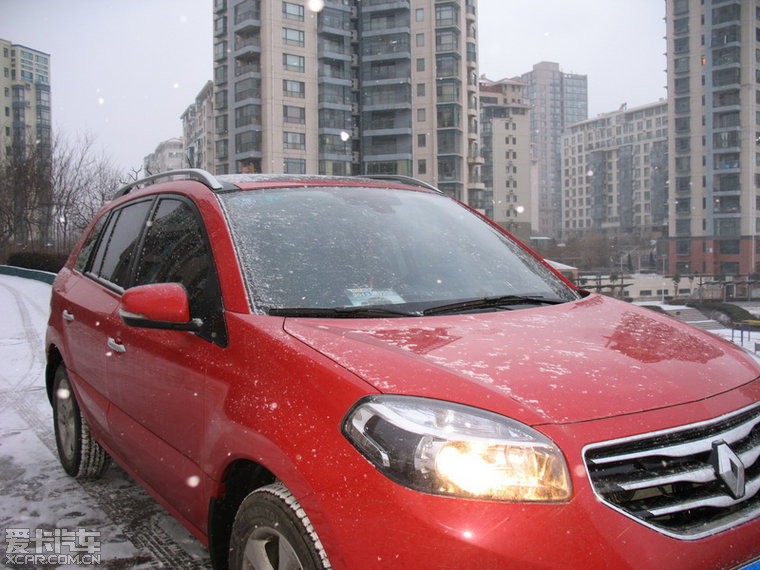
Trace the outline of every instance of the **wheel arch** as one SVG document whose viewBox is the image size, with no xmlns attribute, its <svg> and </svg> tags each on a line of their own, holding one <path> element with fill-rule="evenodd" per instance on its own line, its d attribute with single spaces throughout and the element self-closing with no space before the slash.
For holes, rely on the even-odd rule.
<svg viewBox="0 0 760 570">
<path fill-rule="evenodd" d="M 274 474 L 260 464 L 248 459 L 236 459 L 226 467 L 220 486 L 220 492 L 210 498 L 208 521 L 208 547 L 213 567 L 218 570 L 226 570 L 228 566 L 228 555 L 232 526 L 239 507 L 245 497 L 256 489 L 272 483 L 277 480 Z"/>
<path fill-rule="evenodd" d="M 53 389 L 55 373 L 59 365 L 63 363 L 63 357 L 56 345 L 52 344 L 47 348 L 46 355 L 45 381 L 47 397 L 50 404 L 52 405 L 53 401 Z"/>
</svg>

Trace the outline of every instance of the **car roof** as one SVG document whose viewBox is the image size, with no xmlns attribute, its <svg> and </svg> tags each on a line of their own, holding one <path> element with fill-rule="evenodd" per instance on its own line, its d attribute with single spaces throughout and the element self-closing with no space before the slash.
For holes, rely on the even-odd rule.
<svg viewBox="0 0 760 570">
<path fill-rule="evenodd" d="M 178 180 L 194 180 L 202 183 L 213 192 L 220 192 L 266 188 L 302 187 L 331 185 L 336 186 L 355 186 L 360 184 L 364 186 L 424 190 L 442 193 L 439 189 L 423 181 L 409 177 L 397 175 L 363 175 L 358 177 L 313 175 L 271 174 L 240 174 L 215 176 L 204 170 L 198 169 L 182 169 L 168 171 L 136 180 L 121 187 L 115 194 L 115 199 L 163 181 Z"/>
</svg>

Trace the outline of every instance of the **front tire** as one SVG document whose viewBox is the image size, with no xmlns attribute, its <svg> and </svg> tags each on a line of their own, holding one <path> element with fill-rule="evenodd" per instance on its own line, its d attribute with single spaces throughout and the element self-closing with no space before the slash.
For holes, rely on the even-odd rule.
<svg viewBox="0 0 760 570">
<path fill-rule="evenodd" d="M 103 448 L 93 439 L 86 421 L 82 414 L 75 396 L 70 384 L 65 366 L 61 363 L 55 371 L 53 390 L 53 413 L 55 437 L 60 462 L 67 474 L 78 479 L 98 478 L 103 474 L 110 464 L 110 458 Z"/>
<path fill-rule="evenodd" d="M 293 495 L 280 482 L 254 490 L 242 501 L 233 524 L 230 545 L 229 570 L 306 570 L 329 569 L 330 565 L 325 552 L 308 517 Z"/>
</svg>

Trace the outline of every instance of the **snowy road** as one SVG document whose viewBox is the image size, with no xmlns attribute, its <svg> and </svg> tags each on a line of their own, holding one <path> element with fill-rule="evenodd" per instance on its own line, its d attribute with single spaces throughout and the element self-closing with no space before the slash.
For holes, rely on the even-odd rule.
<svg viewBox="0 0 760 570">
<path fill-rule="evenodd" d="M 112 465 L 101 480 L 80 483 L 66 475 L 58 463 L 52 426 L 52 411 L 44 390 L 44 331 L 49 309 L 50 285 L 17 277 L 0 275 L 0 450 L 0 568 L 31 568 L 37 566 L 7 566 L 10 529 L 29 529 L 32 537 L 39 528 L 46 532 L 55 529 L 99 531 L 101 544 L 99 568 L 118 569 L 147 568 L 202 569 L 211 567 L 206 549 L 119 468 Z"/>
</svg>

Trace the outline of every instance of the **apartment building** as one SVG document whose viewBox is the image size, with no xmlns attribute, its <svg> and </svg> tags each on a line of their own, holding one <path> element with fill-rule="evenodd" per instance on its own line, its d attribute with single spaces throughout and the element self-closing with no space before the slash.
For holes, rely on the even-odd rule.
<svg viewBox="0 0 760 570">
<path fill-rule="evenodd" d="M 480 84 L 481 152 L 483 157 L 482 178 L 488 196 L 485 213 L 497 223 L 521 239 L 528 240 L 534 228 L 538 227 L 538 203 L 537 188 L 532 182 L 532 164 L 530 148 L 530 107 L 524 100 L 525 82 L 513 79 L 494 81 L 481 77 Z"/>
<path fill-rule="evenodd" d="M 659 238 L 666 234 L 668 201 L 667 178 L 668 105 L 665 100 L 650 104 L 630 109 L 623 105 L 620 109 L 569 126 L 562 138 L 562 226 L 565 239 L 591 231 L 642 238 Z"/>
<path fill-rule="evenodd" d="M 190 105 L 181 116 L 183 130 L 184 166 L 194 168 L 200 168 L 212 172 L 214 168 L 214 147 L 213 128 L 214 122 L 213 99 L 213 81 L 208 81 L 197 95 L 194 102 Z"/>
<path fill-rule="evenodd" d="M 6 198 L 11 196 L 14 203 L 13 216 L 3 221 L 4 234 L 12 236 L 13 246 L 36 247 L 47 247 L 52 241 L 52 213 L 54 208 L 52 186 L 52 138 L 50 64 L 50 54 L 0 38 L 0 148 L 0 165 L 7 167 L 4 180 Z"/>
<path fill-rule="evenodd" d="M 723 275 L 753 274 L 758 271 L 758 235 L 760 231 L 760 71 L 758 44 L 760 37 L 760 7 L 755 0 L 671 0 L 666 3 L 668 79 L 668 101 L 671 108 L 669 154 L 671 200 L 669 206 L 669 269 L 671 273 Z"/>
<path fill-rule="evenodd" d="M 143 163 L 143 168 L 146 175 L 156 174 L 170 170 L 184 168 L 188 167 L 185 156 L 183 140 L 179 138 L 171 138 L 158 144 L 154 152 L 144 158 Z"/>
<path fill-rule="evenodd" d="M 562 233 L 561 140 L 564 129 L 570 125 L 588 118 L 588 89 L 587 76 L 561 72 L 559 64 L 551 62 L 541 62 L 533 66 L 532 71 L 523 74 L 520 79 L 528 84 L 525 91 L 527 100 L 531 107 L 531 140 L 536 166 L 539 206 L 539 219 L 538 230 L 544 237 L 559 238 Z"/>
<path fill-rule="evenodd" d="M 50 76 L 50 55 L 41 51 L 0 39 L 0 67 L 2 71 L 0 78 L 0 93 L 3 111 L 0 115 L 0 159 L 16 153 L 20 156 L 25 156 L 30 152 L 29 144 L 35 144 L 35 151 L 49 160 L 51 140 L 51 99 Z"/>
<path fill-rule="evenodd" d="M 476 25 L 476 0 L 393 2 L 386 0 L 326 0 L 317 12 L 304 1 L 214 0 L 214 98 L 215 172 L 220 173 L 247 171 L 279 173 L 380 174 L 414 176 L 437 185 L 448 194 L 482 207 L 485 190 L 479 175 L 482 164 L 478 143 L 478 87 Z"/>
</svg>

